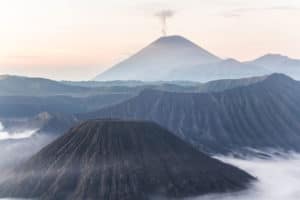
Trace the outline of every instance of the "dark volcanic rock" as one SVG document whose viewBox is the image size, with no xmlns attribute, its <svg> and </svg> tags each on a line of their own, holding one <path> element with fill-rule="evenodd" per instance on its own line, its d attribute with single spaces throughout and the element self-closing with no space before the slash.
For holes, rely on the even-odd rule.
<svg viewBox="0 0 300 200">
<path fill-rule="evenodd" d="M 234 151 L 239 151 L 246 147 L 262 149 L 269 148 L 278 148 L 286 150 L 300 150 L 300 83 L 282 74 L 274 74 L 252 84 L 239 87 L 219 92 L 198 94 L 194 93 L 175 93 L 150 90 L 142 92 L 139 96 L 115 106 L 82 116 L 81 117 L 86 119 L 93 118 L 114 118 L 148 120 L 153 121 L 167 128 L 173 132 L 178 136 L 198 147 L 200 150 L 212 153 L 226 153 Z"/>
<path fill-rule="evenodd" d="M 15 169 L 0 186 L 0 197 L 17 197 L 36 198 L 56 200 L 65 199 L 80 200 L 85 199 L 92 200 L 96 199 L 115 200 L 139 200 L 148 199 L 154 196 L 171 197 L 180 197 L 199 195 L 214 192 L 224 192 L 244 189 L 254 178 L 239 169 L 211 158 L 201 153 L 166 130 L 151 122 L 124 121 L 112 120 L 94 120 L 83 123 L 72 129 L 66 134 L 46 147 L 21 166 Z"/>
</svg>

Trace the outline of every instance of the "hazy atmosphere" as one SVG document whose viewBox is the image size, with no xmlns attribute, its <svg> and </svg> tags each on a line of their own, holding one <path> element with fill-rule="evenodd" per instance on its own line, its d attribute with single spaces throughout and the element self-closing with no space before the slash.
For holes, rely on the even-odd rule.
<svg viewBox="0 0 300 200">
<path fill-rule="evenodd" d="M 108 1 L 92 0 L 0 0 L 0 199 L 71 200 L 273 200 L 300 200 L 300 0 L 251 0 L 112 0 Z"/>
<path fill-rule="evenodd" d="M 225 58 L 232 57 L 244 61 L 256 58 L 267 53 L 278 53 L 300 59 L 300 45 L 299 41 L 300 29 L 300 11 L 300 2 L 296 0 L 255 0 L 251 1 L 235 0 L 189 0 L 185 1 L 175 0 L 171 1 L 133 0 L 129 1 L 117 0 L 104 1 L 94 0 L 54 0 L 50 1 L 28 0 L 11 0 L 7 1 L 0 1 L 0 21 L 1 25 L 0 40 L 0 74 L 14 74 L 32 76 L 41 76 L 61 80 L 86 80 L 94 78 L 97 74 L 123 59 L 128 57 L 154 40 L 161 36 L 161 23 L 157 14 L 163 10 L 171 11 L 172 15 L 167 19 L 167 34 L 174 35 L 181 35 L 188 38 L 197 44 L 213 52 L 220 57 Z"/>
</svg>

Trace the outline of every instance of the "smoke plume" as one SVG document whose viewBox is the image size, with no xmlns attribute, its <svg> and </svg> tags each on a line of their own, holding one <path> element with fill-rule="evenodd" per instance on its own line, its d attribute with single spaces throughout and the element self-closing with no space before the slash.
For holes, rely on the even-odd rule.
<svg viewBox="0 0 300 200">
<path fill-rule="evenodd" d="M 173 17 L 175 13 L 175 11 L 171 10 L 167 9 L 169 10 L 162 10 L 156 13 L 155 16 L 159 18 L 161 20 L 162 26 L 162 32 L 163 36 L 166 36 L 167 34 L 167 19 Z"/>
</svg>

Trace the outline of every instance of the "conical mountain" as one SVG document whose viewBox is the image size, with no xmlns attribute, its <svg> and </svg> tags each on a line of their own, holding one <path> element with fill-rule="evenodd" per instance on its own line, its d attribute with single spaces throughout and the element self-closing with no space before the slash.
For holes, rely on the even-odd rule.
<svg viewBox="0 0 300 200">
<path fill-rule="evenodd" d="M 105 72 L 96 77 L 96 80 L 100 80 L 104 81 L 111 80 L 138 80 L 149 81 L 166 80 L 170 80 L 169 73 L 179 68 L 211 63 L 219 62 L 221 59 L 198 46 L 192 42 L 183 37 L 179 36 L 168 36 L 166 37 L 162 37 L 152 43 L 134 55 L 122 62 L 114 66 Z"/>
<path fill-rule="evenodd" d="M 182 197 L 198 195 L 214 192 L 224 192 L 244 189 L 254 178 L 241 170 L 237 168 L 211 158 L 201 153 L 166 130 L 151 122 L 108 120 L 92 120 L 79 125 L 43 149 L 22 165 L 14 170 L 0 186 L 0 197 L 35 198 L 47 200 L 56 200 L 65 199 L 80 200 L 84 199 L 91 200 L 97 199 L 114 200 L 142 200 L 154 197 Z"/>
</svg>

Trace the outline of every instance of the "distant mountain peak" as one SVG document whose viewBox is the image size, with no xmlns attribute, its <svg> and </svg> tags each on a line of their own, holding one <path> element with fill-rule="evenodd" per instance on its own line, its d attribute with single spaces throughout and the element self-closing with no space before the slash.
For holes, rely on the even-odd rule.
<svg viewBox="0 0 300 200">
<path fill-rule="evenodd" d="M 273 72 L 285 74 L 293 78 L 294 79 L 299 80 L 300 78 L 300 59 L 294 58 L 280 54 L 267 54 L 254 60 L 249 62 L 249 63 L 262 67 L 266 69 L 272 73 Z"/>
<path fill-rule="evenodd" d="M 258 58 L 251 62 L 255 62 L 265 64 L 267 63 L 272 64 L 272 63 L 274 64 L 283 63 L 300 62 L 300 60 L 295 58 L 292 58 L 288 56 L 280 54 L 273 54 L 269 53 L 271 54 L 267 54 Z"/>
<path fill-rule="evenodd" d="M 193 42 L 182 36 L 178 35 L 174 35 L 170 36 L 164 36 L 159 38 L 153 42 L 155 44 L 156 43 L 173 44 L 189 44 L 196 45 Z"/>
<path fill-rule="evenodd" d="M 294 81 L 292 78 L 285 74 L 281 73 L 274 73 L 268 76 L 266 76 L 265 80 L 279 80 L 290 81 Z"/>
<path fill-rule="evenodd" d="M 290 88 L 294 88 L 294 86 L 299 85 L 297 81 L 296 81 L 290 77 L 282 73 L 274 73 L 264 77 L 265 78 L 260 81 L 264 86 L 266 88 L 268 88 L 272 90 L 289 90 Z"/>
<path fill-rule="evenodd" d="M 289 57 L 281 54 L 274 54 L 270 53 L 265 55 L 261 57 L 260 57 L 257 59 L 255 60 L 278 60 L 289 59 Z"/>
<path fill-rule="evenodd" d="M 159 38 L 132 56 L 118 64 L 96 77 L 96 80 L 106 81 L 113 80 L 139 80 L 148 81 L 171 80 L 170 74 L 175 70 L 203 64 L 214 63 L 221 61 L 221 59 L 182 36 L 175 35 L 173 36 L 167 36 Z"/>
</svg>

